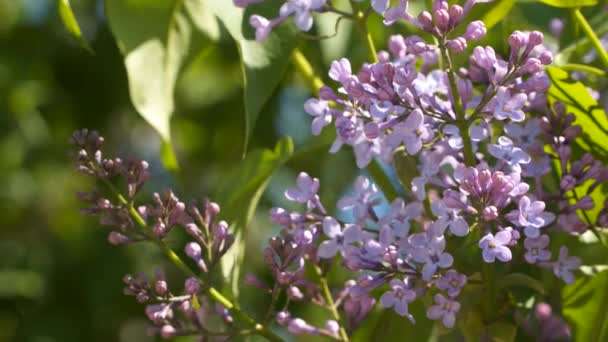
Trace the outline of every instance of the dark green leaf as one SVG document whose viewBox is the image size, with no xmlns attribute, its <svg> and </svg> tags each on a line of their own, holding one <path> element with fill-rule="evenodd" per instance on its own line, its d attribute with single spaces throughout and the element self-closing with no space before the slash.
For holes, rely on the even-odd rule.
<svg viewBox="0 0 608 342">
<path fill-rule="evenodd" d="M 222 209 L 221 216 L 230 223 L 232 231 L 236 233 L 236 243 L 221 260 L 224 276 L 232 286 L 231 290 L 235 297 L 238 293 L 238 289 L 240 273 L 239 269 L 245 250 L 246 229 L 251 221 L 258 203 L 274 171 L 289 159 L 293 153 L 293 144 L 291 138 L 285 137 L 279 141 L 273 150 L 258 150 L 251 152 L 239 167 L 235 168 L 233 172 L 225 177 L 224 181 L 214 199 L 220 204 Z"/>
<path fill-rule="evenodd" d="M 57 0 L 57 4 L 60 16 L 65 27 L 68 32 L 78 41 L 80 45 L 88 51 L 92 53 L 94 52 L 92 50 L 83 36 L 79 25 L 74 14 L 70 4 L 69 0 Z"/>
<path fill-rule="evenodd" d="M 499 284 L 499 288 L 504 289 L 512 287 L 525 287 L 534 290 L 542 295 L 545 294 L 545 291 L 542 283 L 536 279 L 522 273 L 511 273 L 500 279 Z"/>
<path fill-rule="evenodd" d="M 244 101 L 246 109 L 244 147 L 246 152 L 248 141 L 257 119 L 264 105 L 268 100 L 281 80 L 290 60 L 291 53 L 296 43 L 296 34 L 294 29 L 291 25 L 283 24 L 273 30 L 273 32 L 265 42 L 259 42 L 255 41 L 253 29 L 249 26 L 249 18 L 252 13 L 234 6 L 232 1 L 210 1 L 208 5 L 236 42 L 241 55 L 244 81 Z M 273 17 L 278 15 L 278 6 L 273 5 L 261 6 L 255 6 L 255 14 L 259 11 Z"/>
<path fill-rule="evenodd" d="M 362 338 L 353 338 L 353 341 L 400 341 L 405 339 L 413 341 L 428 341 L 432 334 L 434 322 L 428 319 L 425 312 L 424 305 L 421 300 L 417 300 L 409 305 L 409 310 L 416 320 L 415 324 L 411 322 L 405 317 L 400 316 L 392 309 L 384 309 L 379 318 L 376 325 L 369 336 L 365 336 L 361 335 Z"/>
<path fill-rule="evenodd" d="M 575 8 L 587 6 L 592 6 L 597 4 L 599 0 L 537 0 L 539 1 L 546 4 L 554 7 L 565 8 Z"/>
<path fill-rule="evenodd" d="M 562 292 L 563 306 L 563 315 L 573 324 L 575 341 L 608 341 L 608 271 L 604 271 L 591 278 L 587 277 L 581 277 L 573 284 L 564 288 Z"/>
<path fill-rule="evenodd" d="M 496 342 L 510 342 L 515 341 L 515 337 L 517 332 L 517 326 L 510 322 L 503 321 L 499 321 L 491 324 L 487 327 L 487 331 L 488 335 L 491 339 L 491 341 Z"/>
</svg>

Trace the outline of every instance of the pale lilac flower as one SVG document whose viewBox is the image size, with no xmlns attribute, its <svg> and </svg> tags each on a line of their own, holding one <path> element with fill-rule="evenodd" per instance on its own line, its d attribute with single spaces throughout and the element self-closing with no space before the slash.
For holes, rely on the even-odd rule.
<svg viewBox="0 0 608 342">
<path fill-rule="evenodd" d="M 559 254 L 558 259 L 553 265 L 553 271 L 555 275 L 561 278 L 568 284 L 572 284 L 575 280 L 574 276 L 571 271 L 577 270 L 581 265 L 581 259 L 577 257 L 573 256 L 568 256 L 568 250 L 566 246 L 561 246 Z"/>
<path fill-rule="evenodd" d="M 498 137 L 498 144 L 488 144 L 488 151 L 490 154 L 498 159 L 505 161 L 511 168 L 514 172 L 521 173 L 521 164 L 528 164 L 531 160 L 531 156 L 520 148 L 515 146 L 512 140 L 504 136 Z"/>
<path fill-rule="evenodd" d="M 431 204 L 431 208 L 434 215 L 438 217 L 435 223 L 435 227 L 439 229 L 438 235 L 442 235 L 447 227 L 454 235 L 462 237 L 467 235 L 469 231 L 469 226 L 467 222 L 463 217 L 459 215 L 460 210 L 448 208 L 442 200 L 436 200 Z"/>
<path fill-rule="evenodd" d="M 403 114 L 406 109 L 400 106 L 395 106 L 392 102 L 388 101 L 373 101 L 370 108 L 370 112 L 375 118 L 379 119 L 383 119 L 387 118 L 390 114 Z"/>
<path fill-rule="evenodd" d="M 453 262 L 453 257 L 448 253 L 444 252 L 446 243 L 444 236 L 438 237 L 433 235 L 431 231 L 426 232 L 428 233 L 422 233 L 411 235 L 409 241 L 412 247 L 411 255 L 416 262 L 423 263 L 422 277 L 424 281 L 429 281 L 439 268 L 448 268 L 452 266 Z"/>
<path fill-rule="evenodd" d="M 519 93 L 512 95 L 509 89 L 505 87 L 499 87 L 495 98 L 494 117 L 499 120 L 503 120 L 507 118 L 517 122 L 524 121 L 525 115 L 522 109 L 527 101 L 527 96 L 523 93 Z"/>
<path fill-rule="evenodd" d="M 389 6 L 390 0 L 371 0 L 371 5 L 374 10 L 378 13 L 383 14 L 387 10 Z"/>
<path fill-rule="evenodd" d="M 511 251 L 508 247 L 511 241 L 511 234 L 508 230 L 503 230 L 494 235 L 489 233 L 482 238 L 479 242 L 479 246 L 483 251 L 482 253 L 484 261 L 488 263 L 492 263 L 497 259 L 503 262 L 507 262 L 512 259 L 512 255 Z"/>
<path fill-rule="evenodd" d="M 526 121 L 525 125 L 520 125 L 513 123 L 507 123 L 504 127 L 504 131 L 524 148 L 528 148 L 535 143 L 536 138 L 541 132 L 540 120 L 533 118 Z"/>
<path fill-rule="evenodd" d="M 355 225 L 346 225 L 344 230 L 342 230 L 340 225 L 333 217 L 326 217 L 323 221 L 323 233 L 331 239 L 323 241 L 318 248 L 317 255 L 322 258 L 333 258 L 339 250 L 344 255 L 345 247 L 352 243 L 361 241 L 365 238 L 365 234 L 362 232 L 361 228 Z"/>
<path fill-rule="evenodd" d="M 318 179 L 310 177 L 307 173 L 301 172 L 298 176 L 296 182 L 296 187 L 289 189 L 285 191 L 285 196 L 287 199 L 301 203 L 306 203 L 315 200 L 319 187 L 320 183 Z"/>
<path fill-rule="evenodd" d="M 458 302 L 444 297 L 440 294 L 434 295 L 435 305 L 429 307 L 427 311 L 427 318 L 434 320 L 442 319 L 443 325 L 447 328 L 451 328 L 454 326 L 456 319 L 455 315 L 460 309 L 460 304 Z"/>
<path fill-rule="evenodd" d="M 413 155 L 417 154 L 422 147 L 423 140 L 427 140 L 432 138 L 432 132 L 424 123 L 424 117 L 422 113 L 418 108 L 417 110 L 412 111 L 403 123 L 396 125 L 392 133 L 386 137 L 386 143 L 393 148 L 398 148 L 402 143 L 406 148 L 408 154 Z"/>
<path fill-rule="evenodd" d="M 330 68 L 329 73 L 330 78 L 341 83 L 343 83 L 347 80 L 352 76 L 352 72 L 351 65 L 349 60 L 345 58 L 341 58 L 340 60 L 333 61 Z"/>
<path fill-rule="evenodd" d="M 313 20 L 311 12 L 317 10 L 321 9 L 325 4 L 327 0 L 288 0 L 285 4 L 281 6 L 280 11 L 280 17 L 287 17 L 292 14 L 294 14 L 295 21 L 296 25 L 300 30 L 304 31 L 308 31 L 312 28 Z"/>
<path fill-rule="evenodd" d="M 408 308 L 408 304 L 416 298 L 416 294 L 413 290 L 408 287 L 407 278 L 404 280 L 394 279 L 390 281 L 390 290 L 386 292 L 381 296 L 380 301 L 383 307 L 387 308 L 394 307 L 395 311 L 401 316 L 409 316 Z"/>
<path fill-rule="evenodd" d="M 378 191 L 376 185 L 367 178 L 363 176 L 358 176 L 355 182 L 355 193 L 340 199 L 337 204 L 338 208 L 342 210 L 352 209 L 354 217 L 360 222 L 364 221 L 368 218 L 370 209 L 380 201 L 375 197 Z"/>
<path fill-rule="evenodd" d="M 319 135 L 324 127 L 330 124 L 332 120 L 332 115 L 331 110 L 327 101 L 320 100 L 313 98 L 306 101 L 304 105 L 304 110 L 310 115 L 314 117 L 313 121 L 311 125 L 312 135 Z"/>
<path fill-rule="evenodd" d="M 462 288 L 466 285 L 467 281 L 466 275 L 459 273 L 451 268 L 440 278 L 435 282 L 436 286 L 440 289 L 446 291 L 449 297 L 453 298 L 457 296 L 460 292 Z"/>
<path fill-rule="evenodd" d="M 524 246 L 527 250 L 524 256 L 527 262 L 533 264 L 539 261 L 545 261 L 549 260 L 551 256 L 551 252 L 546 249 L 549 244 L 549 237 L 546 235 L 541 235 L 535 238 L 526 238 L 524 241 Z"/>
<path fill-rule="evenodd" d="M 273 22 L 260 15 L 252 15 L 249 20 L 250 24 L 255 30 L 256 40 L 259 41 L 263 41 L 267 39 L 273 27 Z"/>
<path fill-rule="evenodd" d="M 384 21 L 383 21 L 385 25 L 389 26 L 399 20 L 404 19 L 409 21 L 413 24 L 421 28 L 423 26 L 419 22 L 408 13 L 408 0 L 399 0 L 398 5 L 390 8 L 384 12 L 384 17 Z"/>
<path fill-rule="evenodd" d="M 409 220 L 417 218 L 422 214 L 423 208 L 422 204 L 418 202 L 413 202 L 406 205 L 402 198 L 397 198 L 391 203 L 390 210 L 380 221 L 380 225 L 388 227 L 392 230 L 397 237 L 402 238 L 406 236 L 409 232 L 410 228 Z"/>
<path fill-rule="evenodd" d="M 528 196 L 522 196 L 519 201 L 518 210 L 511 211 L 507 216 L 508 219 L 515 224 L 521 227 L 525 227 L 524 232 L 525 236 L 531 238 L 536 238 L 541 234 L 539 229 L 549 224 L 555 219 L 555 215 L 553 213 L 544 211 L 545 207 L 545 203 L 541 201 L 532 201 Z"/>
</svg>

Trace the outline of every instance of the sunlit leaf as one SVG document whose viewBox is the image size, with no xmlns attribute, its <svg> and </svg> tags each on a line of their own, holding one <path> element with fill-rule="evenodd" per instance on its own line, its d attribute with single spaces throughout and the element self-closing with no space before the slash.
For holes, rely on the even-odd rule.
<svg viewBox="0 0 608 342">
<path fill-rule="evenodd" d="M 481 18 L 485 25 L 488 30 L 490 29 L 500 22 L 506 17 L 513 7 L 516 1 L 510 0 L 500 0 L 495 2 L 494 0 L 493 7 L 486 12 Z"/>
<path fill-rule="evenodd" d="M 244 84 L 244 102 L 246 108 L 244 146 L 246 151 L 249 138 L 259 115 L 264 105 L 272 95 L 276 87 L 282 79 L 285 71 L 290 61 L 290 56 L 296 42 L 295 35 L 295 30 L 291 25 L 283 24 L 273 30 L 273 32 L 265 42 L 256 42 L 253 29 L 249 26 L 249 18 L 253 13 L 257 13 L 271 17 L 277 16 L 279 5 L 266 3 L 256 6 L 250 6 L 246 11 L 240 8 L 235 7 L 232 1 L 210 1 L 208 5 L 236 42 L 239 49 L 242 61 Z M 251 7 L 255 7 L 255 12 L 249 12 Z"/>
<path fill-rule="evenodd" d="M 563 314 L 573 324 L 574 336 L 574 340 L 579 341 L 604 341 L 608 340 L 608 306 L 608 271 L 604 271 L 593 277 L 581 277 L 573 284 L 564 288 L 562 292 L 563 306 Z"/>
<path fill-rule="evenodd" d="M 71 6 L 69 0 L 57 0 L 57 4 L 60 16 L 64 25 L 66 29 L 79 43 L 83 47 L 89 52 L 93 53 L 93 51 L 90 47 L 86 40 L 83 36 L 79 25 L 74 14 Z"/>
<path fill-rule="evenodd" d="M 232 231 L 236 233 L 236 243 L 221 260 L 224 277 L 232 286 L 231 290 L 236 297 L 238 293 L 241 261 L 244 255 L 245 249 L 246 230 L 252 219 L 259 201 L 274 171 L 289 159 L 293 153 L 293 144 L 291 138 L 287 137 L 280 140 L 273 150 L 256 150 L 249 153 L 245 160 L 229 174 L 225 176 L 224 181 L 214 199 L 219 203 L 222 209 L 220 216 L 230 223 Z"/>
<path fill-rule="evenodd" d="M 345 56 L 350 38 L 353 32 L 353 21 L 343 19 L 339 21 L 340 15 L 335 13 L 325 13 L 316 17 L 315 20 L 315 24 L 317 27 L 319 35 L 326 37 L 332 37 L 327 39 L 323 39 L 319 42 L 321 49 L 323 61 L 327 64 L 334 60 L 338 59 Z M 338 1 L 334 1 L 333 5 L 337 8 L 350 8 L 350 6 L 346 0 L 340 0 Z"/>
<path fill-rule="evenodd" d="M 608 119 L 605 112 L 595 99 L 591 95 L 582 83 L 571 79 L 566 71 L 556 67 L 548 67 L 547 72 L 552 82 L 551 86 L 548 93 L 551 101 L 560 101 L 565 104 L 569 113 L 573 113 L 576 117 L 575 124 L 582 127 L 583 135 L 575 141 L 584 151 L 592 153 L 597 158 L 606 158 L 608 155 L 608 148 L 606 148 L 606 141 L 608 141 Z M 599 187 L 590 194 L 595 203 L 595 208 L 585 213 L 594 221 L 604 201 L 605 196 L 602 193 Z M 577 188 L 576 193 L 579 198 L 586 195 L 588 187 L 593 183 L 590 181 Z"/>
<path fill-rule="evenodd" d="M 123 55 L 128 78 L 130 96 L 134 107 L 143 118 L 159 132 L 166 147 L 163 152 L 163 159 L 169 161 L 176 161 L 175 156 L 168 156 L 173 150 L 170 146 L 171 139 L 170 130 L 170 119 L 174 111 L 174 89 L 179 70 L 188 52 L 191 33 L 191 23 L 186 13 L 181 1 L 139 0 L 130 1 L 114 0 L 107 0 L 106 5 L 106 12 L 111 29 Z M 167 168 L 175 168 L 177 164 L 166 164 Z"/>
<path fill-rule="evenodd" d="M 565 8 L 575 8 L 587 6 L 592 6 L 597 4 L 599 0 L 536 0 L 541 2 L 554 7 Z"/>
</svg>

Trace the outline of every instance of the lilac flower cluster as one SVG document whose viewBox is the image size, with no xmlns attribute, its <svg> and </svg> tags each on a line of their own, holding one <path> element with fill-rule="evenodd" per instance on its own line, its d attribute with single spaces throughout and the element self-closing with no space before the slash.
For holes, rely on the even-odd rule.
<svg viewBox="0 0 608 342">
<path fill-rule="evenodd" d="M 134 275 L 126 275 L 123 280 L 125 284 L 125 294 L 134 296 L 138 302 L 146 304 L 145 313 L 154 326 L 150 331 L 165 338 L 189 335 L 205 336 L 209 335 L 230 338 L 236 331 L 231 314 L 221 303 L 208 296 L 203 289 L 202 275 L 212 272 L 217 263 L 234 242 L 234 237 L 228 230 L 228 223 L 217 219 L 220 209 L 218 204 L 205 200 L 201 206 L 194 204 L 187 207 L 172 191 L 167 191 L 162 194 L 154 193 L 150 204 L 134 207 L 134 198 L 149 177 L 147 169 L 149 165 L 144 161 L 123 162 L 120 158 L 104 158 L 102 152 L 103 138 L 96 132 L 85 129 L 74 133 L 70 141 L 75 147 L 74 156 L 79 171 L 101 180 L 113 190 L 117 200 L 113 201 L 96 192 L 79 194 L 80 200 L 92 206 L 82 210 L 85 214 L 98 216 L 101 224 L 112 227 L 108 237 L 109 242 L 116 245 L 146 241 L 155 243 L 189 275 L 184 282 L 183 289 L 174 289 L 183 292 L 179 294 L 170 289 L 163 269 L 158 269 L 153 280 L 149 280 L 145 274 Z M 164 242 L 169 233 L 176 227 L 184 230 L 192 240 L 185 245 L 184 252 L 197 267 L 191 270 Z M 114 183 L 115 177 L 125 181 L 127 198 L 123 197 Z M 219 316 L 225 325 L 223 331 L 210 331 L 218 327 L 214 315 Z"/>
<path fill-rule="evenodd" d="M 604 208 L 595 222 L 584 222 L 578 212 L 595 207 L 590 192 L 608 179 L 608 169 L 588 154 L 577 160 L 572 160 L 571 146 L 581 127 L 573 126 L 574 116 L 565 114 L 563 105 L 557 102 L 552 108 L 546 98 L 550 83 L 542 67 L 552 62 L 552 53 L 543 46 L 542 32 L 514 32 L 508 37 L 509 55 L 504 59 L 489 46 L 473 46 L 467 66 L 455 67 L 449 53 L 464 53 L 470 42 L 480 40 L 487 32 L 482 21 L 470 22 L 462 36 L 452 36 L 476 1 L 469 1 L 462 7 L 434 0 L 432 11 L 413 16 L 408 11 L 408 1 L 401 0 L 391 8 L 388 1 L 372 1 L 372 8 L 383 16 L 386 26 L 403 19 L 434 36 L 436 43 L 429 43 L 419 36 L 391 36 L 387 51 L 378 52 L 376 62 L 363 64 L 357 72 L 346 58 L 334 61 L 327 76 L 337 84 L 336 89 L 323 85 L 317 97 L 307 100 L 303 107 L 312 118 L 311 133 L 318 136 L 327 125 L 335 128 L 336 138 L 330 150 L 333 154 L 345 145 L 352 147 L 358 168 L 363 168 L 376 161 L 392 164 L 398 157 L 417 162 L 417 170 L 401 177 L 407 195 L 392 201 L 388 212 L 379 216 L 381 193 L 369 179 L 361 176 L 354 182 L 355 193 L 344 197 L 337 203 L 338 210 L 352 212 L 353 222 L 345 222 L 329 215 L 318 197 L 319 181 L 302 172 L 298 177 L 297 187 L 286 192 L 286 199 L 306 204 L 306 212 L 289 212 L 279 207 L 270 212 L 273 222 L 283 227 L 281 235 L 272 239 L 265 254 L 278 286 L 272 292 L 305 287 L 309 301 L 327 307 L 329 299 L 318 296 L 323 291 L 305 276 L 304 268 L 307 261 L 323 270 L 338 259 L 343 267 L 360 275 L 347 283 L 329 303 L 332 308 L 344 311 L 345 332 L 352 332 L 359 322 L 355 317 L 368 313 L 375 302 L 371 292 L 380 290 L 379 304 L 415 321 L 408 308 L 411 303 L 424 297 L 433 298 L 434 304 L 427 307 L 427 317 L 452 328 L 461 307 L 458 296 L 470 277 L 478 270 L 455 270 L 454 249 L 450 244 L 477 243 L 482 263 L 522 261 L 551 271 L 570 285 L 582 261 L 560 245 L 557 257 L 551 253 L 551 233 L 558 231 L 579 233 L 608 223 L 608 207 Z M 551 170 L 553 161 L 560 161 L 560 194 L 544 192 L 542 180 Z M 284 308 L 276 319 L 280 324 L 303 323 L 302 318 L 291 318 Z M 575 187 L 587 186 L 587 195 L 572 201 Z M 296 332 L 322 334 L 322 329 L 308 326 Z M 361 301 L 359 305 L 346 305 L 351 301 Z"/>
</svg>

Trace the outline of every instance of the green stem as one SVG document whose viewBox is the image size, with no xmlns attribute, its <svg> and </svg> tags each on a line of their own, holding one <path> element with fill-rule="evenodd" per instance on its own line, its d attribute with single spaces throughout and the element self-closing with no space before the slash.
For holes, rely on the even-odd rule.
<svg viewBox="0 0 608 342">
<path fill-rule="evenodd" d="M 361 39 L 365 46 L 368 54 L 369 61 L 374 63 L 378 62 L 377 52 L 372 38 L 368 30 L 367 25 L 367 17 L 354 0 L 349 0 L 352 8 L 356 28 L 360 35 Z"/>
<path fill-rule="evenodd" d="M 490 322 L 496 315 L 497 291 L 496 277 L 495 264 L 483 262 L 482 268 L 482 272 L 483 282 L 485 293 L 486 298 L 482 300 L 483 305 L 484 317 Z"/>
<path fill-rule="evenodd" d="M 608 69 L 608 53 L 603 47 L 598 37 L 584 16 L 579 9 L 574 9 L 573 12 L 574 17 L 581 27 L 597 51 L 600 61 L 603 63 L 604 67 Z"/>
<path fill-rule="evenodd" d="M 292 61 L 301 76 L 305 79 L 308 84 L 310 89 L 314 92 L 315 95 L 318 95 L 319 89 L 324 86 L 322 79 L 316 74 L 312 66 L 303 53 L 297 48 L 295 48 L 292 53 Z"/>
<path fill-rule="evenodd" d="M 570 63 L 562 65 L 561 64 L 560 68 L 567 71 L 579 71 L 584 72 L 595 75 L 601 77 L 606 77 L 607 73 L 604 71 L 600 69 L 587 65 L 573 63 Z"/>
<path fill-rule="evenodd" d="M 462 104 L 458 90 L 454 71 L 452 62 L 444 40 L 440 41 L 440 47 L 443 63 L 449 80 L 451 91 L 455 105 L 456 124 L 458 127 L 462 138 L 465 163 L 468 167 L 475 166 L 475 160 L 469 129 L 469 123 L 466 118 L 466 114 Z"/>
<path fill-rule="evenodd" d="M 339 313 L 338 312 L 326 278 L 325 277 L 320 267 L 315 265 L 315 270 L 319 278 L 319 284 L 320 282 L 322 292 L 328 308 L 330 311 L 334 320 L 339 323 L 340 327 L 339 333 L 342 341 L 348 342 L 349 338 L 347 333 L 341 322 Z"/>
<path fill-rule="evenodd" d="M 207 287 L 203 280 L 170 248 L 163 241 L 158 239 L 151 234 L 145 221 L 133 205 L 124 198 L 109 181 L 104 180 L 108 187 L 113 191 L 120 202 L 129 208 L 129 213 L 139 228 L 141 232 L 147 236 L 150 240 L 155 243 L 167 258 L 170 261 L 179 269 L 188 276 L 196 278 L 211 298 L 226 308 L 231 314 L 251 327 L 252 327 L 255 333 L 266 338 L 270 341 L 283 341 L 283 339 L 266 326 L 257 322 L 252 318 L 238 308 L 228 299 L 213 287 Z"/>
</svg>

